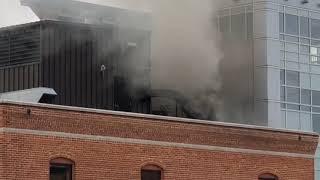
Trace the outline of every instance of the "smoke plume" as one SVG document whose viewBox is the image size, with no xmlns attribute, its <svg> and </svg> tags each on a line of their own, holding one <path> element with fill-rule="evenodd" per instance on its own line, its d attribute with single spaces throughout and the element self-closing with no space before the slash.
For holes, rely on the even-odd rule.
<svg viewBox="0 0 320 180">
<path fill-rule="evenodd" d="M 219 114 L 222 104 L 222 100 L 219 96 L 222 84 L 219 69 L 220 64 L 223 54 L 220 49 L 220 41 L 214 14 L 219 8 L 219 1 L 215 0 L 203 0 L 199 1 L 191 0 L 138 0 L 134 1 L 128 0 L 116 0 L 112 1 L 92 0 L 82 0 L 87 2 L 108 4 L 112 3 L 115 6 L 136 10 L 150 11 L 152 15 L 152 34 L 151 61 L 152 89 L 169 89 L 179 92 L 189 99 L 189 107 L 200 113 L 202 118 L 211 119 L 215 119 Z"/>
<path fill-rule="evenodd" d="M 220 35 L 217 29 L 217 24 L 215 20 L 215 12 L 220 8 L 220 1 L 214 0 L 203 0 L 199 1 L 193 0 L 91 0 L 79 0 L 81 1 L 137 10 L 147 11 L 151 13 L 153 22 L 152 31 L 151 60 L 152 89 L 169 89 L 177 91 L 189 98 L 191 107 L 202 114 L 202 118 L 213 119 L 218 118 L 218 120 L 225 119 L 225 114 L 230 114 L 228 104 L 236 104 L 232 101 L 242 101 L 242 99 L 238 100 L 237 86 L 242 84 L 233 85 L 232 75 L 232 68 L 223 69 L 222 59 L 226 56 L 222 53 L 220 41 Z M 31 10 L 25 7 L 19 6 L 19 0 L 1 0 L 1 15 L 0 25 L 5 26 L 34 21 L 38 20 Z M 233 66 L 236 70 L 245 66 L 240 66 Z M 242 111 L 235 107 L 235 112 Z M 245 88 L 243 94 L 247 92 Z M 224 81 L 232 83 L 225 83 Z M 238 53 L 240 55 L 242 51 Z M 227 96 L 232 98 L 226 98 Z"/>
</svg>

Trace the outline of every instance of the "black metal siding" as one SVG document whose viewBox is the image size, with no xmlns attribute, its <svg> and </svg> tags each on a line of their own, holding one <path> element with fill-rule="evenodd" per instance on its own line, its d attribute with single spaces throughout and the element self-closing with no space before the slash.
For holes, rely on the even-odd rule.
<svg viewBox="0 0 320 180">
<path fill-rule="evenodd" d="M 14 32 L 25 32 L 26 36 L 30 36 L 33 41 L 28 41 L 24 47 L 30 49 L 21 55 L 15 50 L 14 57 L 22 55 L 22 59 L 31 60 L 30 62 L 26 62 L 22 61 L 14 64 L 5 64 L 0 70 L 0 92 L 12 91 L 37 87 L 47 87 L 52 88 L 57 92 L 58 96 L 54 99 L 53 104 L 115 110 L 149 113 L 150 109 L 150 102 L 146 101 L 142 102 L 138 99 L 133 98 L 129 90 L 130 73 L 125 72 L 130 65 L 125 68 L 120 67 L 130 61 L 122 55 L 123 50 L 117 41 L 115 33 L 118 30 L 111 26 L 100 27 L 73 23 L 68 23 L 52 21 L 41 21 L 30 25 L 14 27 L 8 30 L 2 31 L 4 33 L 10 34 Z M 1 30 L 0 31 L 0 65 L 2 59 L 7 58 L 5 53 L 1 54 L 1 47 L 7 48 L 11 49 L 10 42 L 10 37 L 7 41 L 5 35 L 1 37 Z M 141 44 L 142 49 L 137 49 L 137 53 L 148 53 L 144 56 L 138 57 L 145 60 L 150 50 Z M 26 39 L 23 34 L 19 35 L 15 40 Z M 148 78 L 144 76 L 146 84 L 150 83 Z M 105 71 L 101 71 L 101 65 L 105 65 Z M 149 43 L 150 39 L 146 38 L 148 40 L 142 43 Z M 126 38 L 125 42 L 131 40 Z"/>
<path fill-rule="evenodd" d="M 11 29 L 7 29 L 0 31 L 0 93 L 25 89 L 41 86 L 40 63 L 40 24 L 33 24 L 31 25 L 27 25 L 22 27 L 18 26 Z"/>
</svg>

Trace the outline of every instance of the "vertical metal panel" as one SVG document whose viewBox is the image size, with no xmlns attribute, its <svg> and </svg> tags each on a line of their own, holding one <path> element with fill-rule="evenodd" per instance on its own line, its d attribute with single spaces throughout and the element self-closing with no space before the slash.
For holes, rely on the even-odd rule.
<svg viewBox="0 0 320 180">
<path fill-rule="evenodd" d="M 97 87 L 97 74 L 96 70 L 98 67 L 97 60 L 95 60 L 99 57 L 97 56 L 98 46 L 98 42 L 97 44 L 98 38 L 98 32 L 96 31 L 95 31 L 91 33 L 93 33 L 93 38 L 91 46 L 91 76 L 92 74 L 91 80 L 92 84 L 91 82 L 92 98 L 92 107 L 97 107 Z"/>
<path fill-rule="evenodd" d="M 3 92 L 4 92 L 4 91 L 5 86 L 4 88 L 5 83 L 4 85 L 5 80 L 4 82 L 5 78 L 5 76 L 4 69 L 0 69 L 0 93 Z"/>
<path fill-rule="evenodd" d="M 59 84 L 60 90 L 61 88 L 60 94 L 61 98 L 60 99 L 60 103 L 64 105 L 66 104 L 66 71 L 67 73 L 66 64 L 66 33 L 61 28 L 59 31 L 59 45 L 60 50 L 59 57 L 60 59 L 59 68 L 58 68 L 60 72 Z"/>
<path fill-rule="evenodd" d="M 66 71 L 65 74 L 65 89 L 66 89 L 65 93 L 65 97 L 66 105 L 71 105 L 71 96 L 72 92 L 70 87 L 71 83 L 71 49 L 71 33 L 69 32 L 64 32 L 66 33 L 65 38 L 66 49 L 65 62 L 66 63 L 65 66 L 66 67 L 65 70 Z"/>
</svg>

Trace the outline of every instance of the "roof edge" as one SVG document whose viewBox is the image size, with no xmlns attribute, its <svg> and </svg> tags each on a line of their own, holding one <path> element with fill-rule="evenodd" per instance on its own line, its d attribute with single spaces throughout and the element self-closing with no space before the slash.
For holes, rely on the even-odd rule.
<svg viewBox="0 0 320 180">
<path fill-rule="evenodd" d="M 87 108 L 71 106 L 54 105 L 50 104 L 35 103 L 23 102 L 4 100 L 0 100 L 0 105 L 10 105 L 25 106 L 29 106 L 39 108 L 43 108 L 54 109 L 59 110 L 80 112 L 87 113 L 95 113 L 108 115 L 123 116 L 135 118 L 141 118 L 153 120 L 164 121 L 175 122 L 186 123 L 215 126 L 220 126 L 232 128 L 236 128 L 256 130 L 267 131 L 272 132 L 287 133 L 291 134 L 300 135 L 314 136 L 318 137 L 319 133 L 296 130 L 293 130 L 280 128 L 276 128 L 260 126 L 252 125 L 241 124 L 222 122 L 203 120 L 192 119 L 184 118 L 172 117 L 153 115 L 147 114 L 143 114 L 124 112 L 107 110 L 99 109 Z"/>
</svg>

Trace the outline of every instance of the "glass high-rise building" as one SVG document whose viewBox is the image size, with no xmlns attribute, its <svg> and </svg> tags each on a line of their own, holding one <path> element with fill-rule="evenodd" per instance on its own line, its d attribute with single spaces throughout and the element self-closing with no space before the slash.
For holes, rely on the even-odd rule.
<svg viewBox="0 0 320 180">
<path fill-rule="evenodd" d="M 245 110 L 243 114 L 251 118 L 251 122 L 244 122 L 259 125 L 264 125 L 277 128 L 283 128 L 308 131 L 320 132 L 320 0 L 226 0 L 218 14 L 218 22 L 220 30 L 223 35 L 223 50 L 226 55 L 222 67 L 223 76 L 227 79 L 224 86 L 227 90 L 231 87 L 227 85 L 240 81 L 241 86 L 239 86 L 240 91 L 244 88 L 243 98 L 238 102 Z M 315 163 L 316 173 L 316 179 L 320 180 L 320 148 Z M 227 75 L 234 70 L 238 70 L 230 77 Z"/>
</svg>

